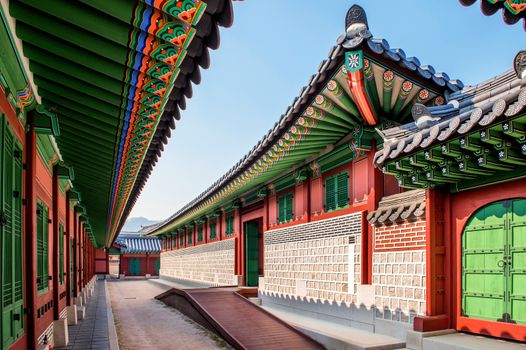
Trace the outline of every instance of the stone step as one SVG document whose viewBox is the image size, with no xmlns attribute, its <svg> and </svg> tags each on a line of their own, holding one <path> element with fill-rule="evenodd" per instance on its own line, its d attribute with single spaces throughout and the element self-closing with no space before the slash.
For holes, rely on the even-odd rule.
<svg viewBox="0 0 526 350">
<path fill-rule="evenodd" d="M 422 349 L 425 350 L 526 350 L 526 344 L 483 336 L 464 333 L 454 333 L 450 334 L 424 338 L 422 342 Z"/>
<path fill-rule="evenodd" d="M 401 349 L 405 348 L 406 344 L 403 340 L 385 335 L 377 334 L 329 321 L 322 320 L 298 314 L 294 312 L 285 311 L 281 309 L 264 306 L 262 307 L 317 341 L 323 345 L 329 350 L 378 350 Z"/>
</svg>

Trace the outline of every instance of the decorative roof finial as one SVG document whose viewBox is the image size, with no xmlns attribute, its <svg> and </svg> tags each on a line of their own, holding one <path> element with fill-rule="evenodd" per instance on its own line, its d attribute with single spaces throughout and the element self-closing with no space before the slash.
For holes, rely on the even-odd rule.
<svg viewBox="0 0 526 350">
<path fill-rule="evenodd" d="M 526 78 L 526 50 L 523 50 L 518 52 L 514 59 L 514 68 L 517 75 L 520 79 L 522 79 Z"/>
<path fill-rule="evenodd" d="M 348 10 L 345 23 L 346 29 L 346 33 L 341 37 L 343 43 L 343 47 L 348 49 L 356 47 L 361 44 L 364 39 L 368 39 L 373 35 L 369 32 L 366 14 L 362 7 L 355 4 Z"/>
<path fill-rule="evenodd" d="M 365 25 L 366 29 L 368 26 L 366 14 L 364 10 L 361 6 L 354 4 L 348 11 L 346 17 L 345 25 L 346 27 L 346 31 L 350 31 L 349 30 L 352 25 Z"/>
</svg>

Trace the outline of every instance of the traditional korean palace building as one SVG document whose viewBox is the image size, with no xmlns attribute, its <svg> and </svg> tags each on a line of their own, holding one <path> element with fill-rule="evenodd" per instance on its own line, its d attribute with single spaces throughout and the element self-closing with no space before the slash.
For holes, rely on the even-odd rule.
<svg viewBox="0 0 526 350">
<path fill-rule="evenodd" d="M 161 243 L 157 237 L 146 237 L 136 234 L 123 234 L 121 233 L 116 240 L 109 252 L 110 255 L 118 255 L 119 265 L 119 275 L 130 276 L 159 276 Z"/>
<path fill-rule="evenodd" d="M 476 86 L 467 86 L 415 58 L 371 35 L 363 9 L 355 5 L 347 13 L 344 33 L 273 128 L 243 158 L 199 196 L 163 222 L 151 227 L 149 234 L 162 238 L 160 278 L 206 282 L 212 285 L 257 286 L 263 305 L 351 325 L 355 328 L 405 338 L 407 331 L 431 331 L 451 328 L 473 333 L 526 341 L 526 101 L 526 51 L 519 52 L 509 70 Z"/>
<path fill-rule="evenodd" d="M 210 66 L 209 50 L 219 47 L 219 26 L 231 26 L 233 16 L 231 0 L 138 0 L 134 1 L 64 0 L 0 0 L 0 301 L 0 349 L 35 349 L 44 344 L 57 345 L 54 336 L 56 330 L 65 328 L 65 317 L 77 309 L 82 317 L 82 303 L 91 288 L 94 273 L 108 273 L 108 253 L 174 128 L 192 93 L 192 85 L 201 82 L 200 70 Z M 135 246 L 123 238 L 126 254 Z M 148 269 L 155 272 L 155 259 L 148 258 Z"/>
</svg>

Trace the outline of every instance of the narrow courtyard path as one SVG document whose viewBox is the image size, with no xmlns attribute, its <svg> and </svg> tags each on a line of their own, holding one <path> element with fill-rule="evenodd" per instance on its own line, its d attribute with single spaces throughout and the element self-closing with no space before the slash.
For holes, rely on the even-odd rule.
<svg viewBox="0 0 526 350">
<path fill-rule="evenodd" d="M 229 347 L 223 340 L 194 322 L 179 312 L 154 299 L 155 296 L 169 289 L 169 286 L 145 280 L 125 280 L 123 281 L 109 281 L 108 285 L 119 343 L 120 350 L 151 349 L 189 349 L 193 350 L 210 349 L 224 349 Z"/>
</svg>

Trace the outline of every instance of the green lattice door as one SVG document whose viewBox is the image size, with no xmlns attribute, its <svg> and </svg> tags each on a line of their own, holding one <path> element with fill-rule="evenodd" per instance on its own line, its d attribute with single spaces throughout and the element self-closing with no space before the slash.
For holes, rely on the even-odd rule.
<svg viewBox="0 0 526 350">
<path fill-rule="evenodd" d="M 141 260 L 138 258 L 131 258 L 129 261 L 129 270 L 131 275 L 140 275 L 141 273 Z"/>
<path fill-rule="evenodd" d="M 526 324 L 526 199 L 515 199 L 492 203 L 478 210 L 470 219 L 464 230 L 462 239 L 463 247 L 462 312 L 464 316 L 477 319 L 522 324 Z"/>
<path fill-rule="evenodd" d="M 74 244 L 73 239 L 70 239 L 70 248 L 69 246 L 70 252 L 69 270 L 70 272 L 70 284 L 69 289 L 70 287 L 70 293 L 72 297 L 74 294 L 74 277 L 73 279 L 74 273 L 74 259 L 73 261 L 74 255 Z"/>
<path fill-rule="evenodd" d="M 258 230 L 258 226 L 256 222 L 247 222 L 245 225 L 245 260 L 246 286 L 257 286 L 259 277 L 259 261 L 258 263 L 259 255 L 259 248 L 258 241 L 259 237 Z"/>
<path fill-rule="evenodd" d="M 0 273 L 1 285 L 0 322 L 2 326 L 0 337 L 1 341 L 1 349 L 6 349 L 24 333 L 23 316 L 23 275 L 22 268 L 23 264 L 22 251 L 22 149 L 8 125 L 0 113 L 0 220 Z"/>
<path fill-rule="evenodd" d="M 154 264 L 154 271 L 156 275 L 159 275 L 160 265 L 160 259 L 155 259 Z"/>
</svg>

